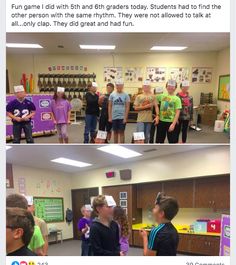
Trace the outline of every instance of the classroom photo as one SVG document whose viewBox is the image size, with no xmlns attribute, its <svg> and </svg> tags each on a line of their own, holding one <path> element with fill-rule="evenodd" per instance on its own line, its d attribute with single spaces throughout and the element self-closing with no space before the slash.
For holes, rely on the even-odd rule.
<svg viewBox="0 0 236 265">
<path fill-rule="evenodd" d="M 230 33 L 220 33 L 7 33 L 6 38 L 6 142 L 12 144 L 26 143 L 31 144 L 136 144 L 205 144 L 226 144 L 230 142 Z"/>
<path fill-rule="evenodd" d="M 100 145 L 7 145 L 6 154 L 6 256 L 13 256 L 184 256 L 230 256 L 230 145 L 131 145 L 107 144 Z"/>
</svg>

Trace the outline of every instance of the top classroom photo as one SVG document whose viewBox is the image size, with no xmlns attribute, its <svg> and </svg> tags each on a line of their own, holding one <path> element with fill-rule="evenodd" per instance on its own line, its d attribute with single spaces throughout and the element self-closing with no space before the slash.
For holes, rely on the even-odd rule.
<svg viewBox="0 0 236 265">
<path fill-rule="evenodd" d="M 105 143 L 128 144 L 188 144 L 220 143 L 224 144 L 230 142 L 230 33 L 224 33 L 7 33 L 6 56 L 6 142 L 16 144 L 61 144 L 65 143 L 78 144 L 101 144 Z"/>
</svg>

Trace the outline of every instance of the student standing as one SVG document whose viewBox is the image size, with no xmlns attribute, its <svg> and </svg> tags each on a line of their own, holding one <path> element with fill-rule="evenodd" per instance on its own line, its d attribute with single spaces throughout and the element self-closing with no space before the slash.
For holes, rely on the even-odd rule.
<svg viewBox="0 0 236 265">
<path fill-rule="evenodd" d="M 108 108 L 109 118 L 109 122 L 112 122 L 112 127 L 114 135 L 114 143 L 124 143 L 125 141 L 125 134 L 124 134 L 129 112 L 130 106 L 130 98 L 128 94 L 124 92 L 124 84 L 123 80 L 118 80 L 116 83 L 116 91 L 110 94 Z"/>
<path fill-rule="evenodd" d="M 106 87 L 106 94 L 99 97 L 99 104 L 101 107 L 101 113 L 99 121 L 99 130 L 108 132 L 107 133 L 107 138 L 106 142 L 108 143 L 110 141 L 111 137 L 112 124 L 113 123 L 109 122 L 108 111 L 108 101 L 111 94 L 114 90 L 114 84 L 112 83 L 108 83 Z"/>
<path fill-rule="evenodd" d="M 139 132 L 144 132 L 145 139 L 144 143 L 149 143 L 150 133 L 152 122 L 153 121 L 152 112 L 153 108 L 155 108 L 156 115 L 159 115 L 159 109 L 154 97 L 154 96 L 151 91 L 151 87 L 149 79 L 143 82 L 143 93 L 138 95 L 137 96 L 134 103 L 134 107 L 135 111 L 138 111 L 137 123 L 137 127 L 136 131 Z"/>
<path fill-rule="evenodd" d="M 95 141 L 96 134 L 97 120 L 99 116 L 99 108 L 98 101 L 99 97 L 96 92 L 97 92 L 97 90 L 98 86 L 96 82 L 91 82 L 87 84 L 88 91 L 85 96 L 86 105 L 85 122 L 84 139 L 84 143 L 90 143 L 88 142 L 94 143 Z M 89 140 L 89 136 L 90 134 L 90 138 Z"/>
<path fill-rule="evenodd" d="M 35 225 L 39 227 L 45 243 L 44 242 L 43 251 L 43 255 L 46 256 L 48 255 L 48 237 L 49 233 L 48 228 L 46 222 L 42 219 L 34 215 L 35 211 L 35 208 L 33 202 L 33 196 L 26 196 L 26 197 L 28 204 L 28 211 L 32 214 L 34 219 Z"/>
<path fill-rule="evenodd" d="M 117 205 L 114 209 L 114 222 L 115 220 L 118 224 L 119 228 L 119 234 L 120 250 L 125 254 L 123 255 L 127 255 L 129 248 L 129 242 L 130 230 L 127 215 L 122 207 L 118 206 Z"/>
<path fill-rule="evenodd" d="M 184 81 L 180 84 L 181 92 L 177 93 L 177 95 L 180 99 L 182 104 L 182 108 L 180 112 L 178 129 L 179 128 L 178 134 L 178 138 L 179 140 L 180 132 L 182 132 L 182 143 L 186 143 L 187 139 L 187 135 L 190 122 L 193 118 L 193 97 L 189 95 L 189 90 L 190 84 L 188 80 L 187 80 L 185 81 Z"/>
<path fill-rule="evenodd" d="M 113 219 L 113 209 L 116 205 L 114 199 L 110 196 L 99 195 L 93 199 L 93 209 L 98 217 L 93 220 L 90 231 L 90 239 L 92 250 L 94 256 L 124 256 L 124 253 L 120 250 L 119 235 L 119 228 L 117 223 Z"/>
<path fill-rule="evenodd" d="M 38 256 L 28 248 L 29 243 L 33 235 L 34 231 L 34 220 L 32 215 L 26 210 L 22 209 L 15 207 L 17 208 L 6 208 L 6 248 L 7 256 Z"/>
<path fill-rule="evenodd" d="M 92 209 L 90 205 L 83 205 L 81 209 L 81 212 L 83 216 L 79 221 L 77 227 L 78 225 L 78 230 L 82 233 L 81 240 L 82 240 L 81 249 L 81 255 L 84 256 L 92 256 L 92 252 L 90 240 L 90 227 L 92 222 L 91 215 Z"/>
<path fill-rule="evenodd" d="M 143 247 L 144 245 L 143 252 L 144 256 L 176 256 L 179 239 L 178 233 L 171 221 L 176 215 L 179 209 L 178 203 L 176 199 L 172 197 L 166 196 L 161 193 L 159 193 L 156 199 L 155 206 L 153 210 L 153 214 L 155 219 L 159 226 L 154 227 L 151 231 L 148 238 L 147 232 L 141 228 L 140 233 L 143 240 Z"/>
<path fill-rule="evenodd" d="M 58 87 L 53 97 L 52 103 L 51 104 L 51 108 L 53 120 L 57 128 L 59 140 L 59 143 L 67 143 L 69 142 L 68 133 L 68 124 L 70 124 L 71 106 L 70 102 L 67 99 L 65 93 L 65 88 L 63 87 Z"/>
<path fill-rule="evenodd" d="M 24 133 L 26 141 L 29 144 L 35 143 L 34 142 L 32 135 L 32 128 L 31 119 L 34 117 L 36 109 L 34 103 L 26 98 L 26 94 L 23 85 L 18 85 L 20 86 L 14 86 L 14 90 L 16 98 L 8 103 L 6 108 L 7 114 L 12 120 L 13 126 L 13 143 L 18 144 L 20 145 L 22 129 Z"/>
<path fill-rule="evenodd" d="M 180 98 L 174 94 L 177 87 L 177 84 L 175 80 L 169 80 L 166 85 L 167 93 L 162 94 L 157 96 L 157 101 L 160 105 L 160 115 L 156 117 L 155 121 L 158 126 L 157 130 L 158 130 L 157 136 L 156 139 L 156 143 L 164 143 L 165 141 L 166 135 L 169 143 L 178 143 L 178 122 L 180 111 L 182 107 Z"/>
<path fill-rule="evenodd" d="M 28 248 L 35 253 L 40 256 L 43 256 L 44 254 L 43 248 L 45 243 L 41 232 L 39 227 L 36 225 L 34 225 L 34 228 L 33 235 L 28 245 Z M 16 208 L 20 208 L 26 210 L 28 209 L 28 203 L 26 199 L 23 195 L 17 194 L 11 194 L 7 196 L 6 201 L 6 207 L 13 208 L 18 207 Z"/>
</svg>

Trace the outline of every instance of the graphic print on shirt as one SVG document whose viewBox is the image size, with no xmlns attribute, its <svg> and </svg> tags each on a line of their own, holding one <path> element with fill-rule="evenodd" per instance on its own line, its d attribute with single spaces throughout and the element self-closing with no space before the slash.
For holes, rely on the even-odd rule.
<svg viewBox="0 0 236 265">
<path fill-rule="evenodd" d="M 119 97 L 115 100 L 114 99 L 113 105 L 120 105 L 124 106 L 125 104 L 124 100 L 123 102 L 122 99 L 123 98 Z"/>
<path fill-rule="evenodd" d="M 18 110 L 20 109 L 15 109 L 13 114 L 15 117 L 19 117 L 23 118 L 29 115 L 29 110 L 28 109 Z"/>
<path fill-rule="evenodd" d="M 169 97 L 164 97 L 162 101 L 161 110 L 162 114 L 161 112 L 163 118 L 166 119 L 171 119 L 172 117 L 172 112 L 175 107 L 174 102 L 170 100 L 172 99 Z"/>
</svg>

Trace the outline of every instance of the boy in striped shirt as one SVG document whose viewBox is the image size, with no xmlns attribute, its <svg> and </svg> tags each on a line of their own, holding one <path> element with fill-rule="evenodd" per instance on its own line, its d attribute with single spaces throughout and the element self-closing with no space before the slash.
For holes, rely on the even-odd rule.
<svg viewBox="0 0 236 265">
<path fill-rule="evenodd" d="M 140 230 L 140 234 L 143 240 L 144 251 L 143 249 L 144 256 L 176 256 L 179 239 L 178 233 L 171 221 L 176 215 L 179 209 L 178 203 L 176 199 L 172 197 L 166 196 L 162 193 L 158 193 L 155 203 L 155 206 L 153 210 L 153 214 L 155 219 L 159 226 L 154 227 L 150 232 L 149 237 L 146 231 L 142 229 Z"/>
</svg>

